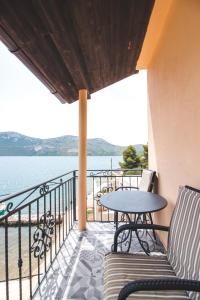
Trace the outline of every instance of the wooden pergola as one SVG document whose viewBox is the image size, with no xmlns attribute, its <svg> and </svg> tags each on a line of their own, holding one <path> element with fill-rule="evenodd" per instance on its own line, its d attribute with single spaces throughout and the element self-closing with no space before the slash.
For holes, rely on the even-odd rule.
<svg viewBox="0 0 200 300">
<path fill-rule="evenodd" d="M 0 39 L 36 76 L 62 103 L 71 103 L 79 99 L 80 103 L 79 118 L 79 228 L 84 231 L 86 224 L 86 158 L 87 152 L 86 148 L 87 112 L 87 99 L 93 93 L 118 81 L 136 73 L 136 66 L 142 47 L 154 3 L 154 0 L 48 0 L 29 1 L 25 0 L 15 1 L 0 0 Z"/>
</svg>

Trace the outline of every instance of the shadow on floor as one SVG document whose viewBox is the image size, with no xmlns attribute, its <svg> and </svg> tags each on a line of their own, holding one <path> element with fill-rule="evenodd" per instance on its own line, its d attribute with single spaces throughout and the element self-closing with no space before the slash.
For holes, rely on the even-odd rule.
<svg viewBox="0 0 200 300">
<path fill-rule="evenodd" d="M 63 245 L 49 271 L 45 277 L 41 285 L 39 290 L 34 299 L 49 300 L 64 300 L 62 299 L 71 300 L 83 300 L 87 299 L 94 300 L 99 300 L 103 299 L 103 272 L 104 258 L 105 254 L 111 251 L 111 247 L 113 243 L 113 238 L 115 230 L 113 224 L 107 223 L 89 223 L 86 232 L 81 233 L 75 228 L 71 231 L 69 236 Z M 132 251 L 137 252 L 143 251 L 135 236 L 133 236 L 133 247 Z M 163 250 L 162 246 L 158 240 L 157 246 L 158 250 Z M 147 238 L 151 244 L 153 239 L 148 235 Z"/>
</svg>

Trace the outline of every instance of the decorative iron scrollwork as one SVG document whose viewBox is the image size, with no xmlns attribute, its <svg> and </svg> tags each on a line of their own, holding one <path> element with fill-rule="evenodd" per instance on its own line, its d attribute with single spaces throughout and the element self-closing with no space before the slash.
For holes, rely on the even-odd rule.
<svg viewBox="0 0 200 300">
<path fill-rule="evenodd" d="M 7 213 L 11 212 L 14 204 L 12 203 L 14 202 L 8 202 L 10 203 L 5 204 L 7 203 L 0 203 L 0 217 L 6 214 Z"/>
<path fill-rule="evenodd" d="M 95 171 L 93 171 L 89 173 L 89 175 L 90 177 L 101 176 L 105 177 L 112 176 L 112 171 L 110 170 L 101 170 L 99 171 L 93 172 Z"/>
<path fill-rule="evenodd" d="M 163 254 L 163 248 L 162 244 L 159 239 L 156 235 L 154 231 L 151 229 L 145 230 L 147 229 L 138 229 L 134 231 L 134 234 L 131 229 L 126 229 L 120 233 L 118 238 L 117 245 L 121 252 L 125 252 L 134 251 L 134 245 L 135 243 L 139 244 L 144 252 L 148 255 L 152 252 L 162 252 Z M 134 215 L 133 219 L 132 216 L 128 214 L 121 214 L 120 219 L 118 222 L 126 223 L 139 224 L 153 224 L 152 218 L 150 214 L 140 214 Z M 113 250 L 114 244 L 113 246 L 112 244 L 112 252 Z"/>
<path fill-rule="evenodd" d="M 105 186 L 104 188 L 103 186 L 101 190 L 97 192 L 96 197 L 97 205 L 102 206 L 100 202 L 100 198 L 104 195 L 108 193 L 113 191 L 114 190 L 112 186 L 108 187 L 110 186 Z"/>
<path fill-rule="evenodd" d="M 35 258 L 40 257 L 38 258 L 42 259 L 47 251 L 51 248 L 52 244 L 52 236 L 54 232 L 55 223 L 55 219 L 53 215 L 52 215 L 50 211 L 48 211 L 48 212 L 41 216 L 39 222 L 39 224 L 35 231 L 33 235 L 33 239 L 34 241 L 31 247 L 31 252 L 33 252 Z"/>
<path fill-rule="evenodd" d="M 20 193 L 16 194 L 16 195 L 14 198 L 11 194 L 11 199 L 15 199 L 14 200 L 10 200 L 7 196 L 6 199 L 4 199 L 2 198 L 0 202 L 0 219 L 2 215 L 2 219 L 3 218 L 8 214 L 15 211 L 18 208 L 23 204 L 26 204 L 33 199 L 35 198 L 33 197 L 38 197 L 38 192 L 41 198 L 42 197 L 49 193 L 50 187 L 52 185 L 62 185 L 63 183 L 63 181 L 61 177 L 60 182 L 50 181 L 41 185 L 25 190 Z M 19 197 L 20 195 L 20 199 Z"/>
<path fill-rule="evenodd" d="M 162 252 L 162 246 L 158 238 L 157 238 L 154 230 L 142 230 L 140 229 L 135 231 L 136 236 L 140 245 L 144 252 L 148 255 L 150 255 L 151 252 Z M 153 224 L 151 214 L 139 214 L 137 218 L 137 219 L 136 223 L 141 224 Z"/>
<path fill-rule="evenodd" d="M 12 209 L 13 207 L 13 202 L 9 202 L 6 207 L 6 211 L 9 213 Z"/>
<path fill-rule="evenodd" d="M 128 253 L 130 249 L 131 245 L 132 237 L 132 231 L 130 230 L 124 230 L 119 236 L 119 241 L 117 242 L 117 246 L 118 246 L 121 252 L 126 252 Z M 114 245 L 111 246 L 111 251 L 114 251 Z"/>
<path fill-rule="evenodd" d="M 39 191 L 40 193 L 40 195 L 46 195 L 44 194 L 48 193 L 49 189 L 49 185 L 45 184 L 43 185 L 42 185 Z"/>
</svg>

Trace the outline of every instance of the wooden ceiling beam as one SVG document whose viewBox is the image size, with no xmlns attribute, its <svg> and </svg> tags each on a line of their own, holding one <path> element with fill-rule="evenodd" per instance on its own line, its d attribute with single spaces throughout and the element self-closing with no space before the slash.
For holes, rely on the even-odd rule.
<svg viewBox="0 0 200 300">
<path fill-rule="evenodd" d="M 22 60 L 31 71 L 63 102 L 71 103 L 78 100 L 78 93 L 80 89 L 86 89 L 91 93 L 95 92 L 105 87 L 131 75 L 136 73 L 136 65 L 141 49 L 153 6 L 155 0 L 64 0 L 51 1 L 37 0 L 39 1 L 16 0 L 10 1 L 4 0 L 0 0 L 0 36 L 2 40 L 15 55 Z"/>
</svg>

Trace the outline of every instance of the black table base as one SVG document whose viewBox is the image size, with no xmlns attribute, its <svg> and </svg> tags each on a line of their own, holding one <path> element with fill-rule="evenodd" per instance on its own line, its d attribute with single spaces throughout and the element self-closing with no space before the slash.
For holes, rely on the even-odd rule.
<svg viewBox="0 0 200 300">
<path fill-rule="evenodd" d="M 159 211 L 167 206 L 167 201 L 162 197 L 156 194 L 148 192 L 140 191 L 116 191 L 114 192 L 110 192 L 100 198 L 100 204 L 107 208 L 112 210 L 115 212 L 114 217 L 114 221 L 117 230 L 120 222 L 124 222 L 138 224 L 153 224 L 151 213 Z M 148 256 L 150 252 L 150 246 L 148 240 L 144 240 L 144 234 L 146 233 L 147 236 L 151 236 L 149 231 L 140 231 L 136 231 L 136 236 L 142 248 Z M 127 249 L 126 252 L 130 250 L 132 237 L 132 233 L 128 229 L 126 233 L 122 233 L 121 240 L 118 245 L 122 247 L 123 243 L 125 244 Z M 156 242 L 156 236 L 155 232 L 152 232 L 152 241 Z M 119 212 L 121 220 L 119 220 Z M 133 220 L 131 219 L 133 215 Z"/>
<path fill-rule="evenodd" d="M 116 229 L 117 230 L 119 226 L 119 223 L 123 223 L 148 224 L 153 224 L 152 216 L 151 213 L 135 214 L 131 214 L 122 213 L 119 221 L 119 216 L 118 212 L 115 212 L 114 217 L 114 221 Z M 148 255 L 153 251 L 152 246 L 156 244 L 157 240 L 156 234 L 154 230 L 151 230 L 152 234 L 150 234 L 149 230 L 136 230 L 135 233 L 139 243 L 144 252 Z M 132 230 L 128 230 L 123 232 L 118 243 L 119 248 L 120 246 L 120 251 L 127 252 L 129 252 L 131 247 L 132 239 Z M 147 239 L 148 235 L 151 241 L 151 246 L 149 243 Z M 144 240 L 144 238 L 146 234 L 146 238 Z"/>
</svg>

